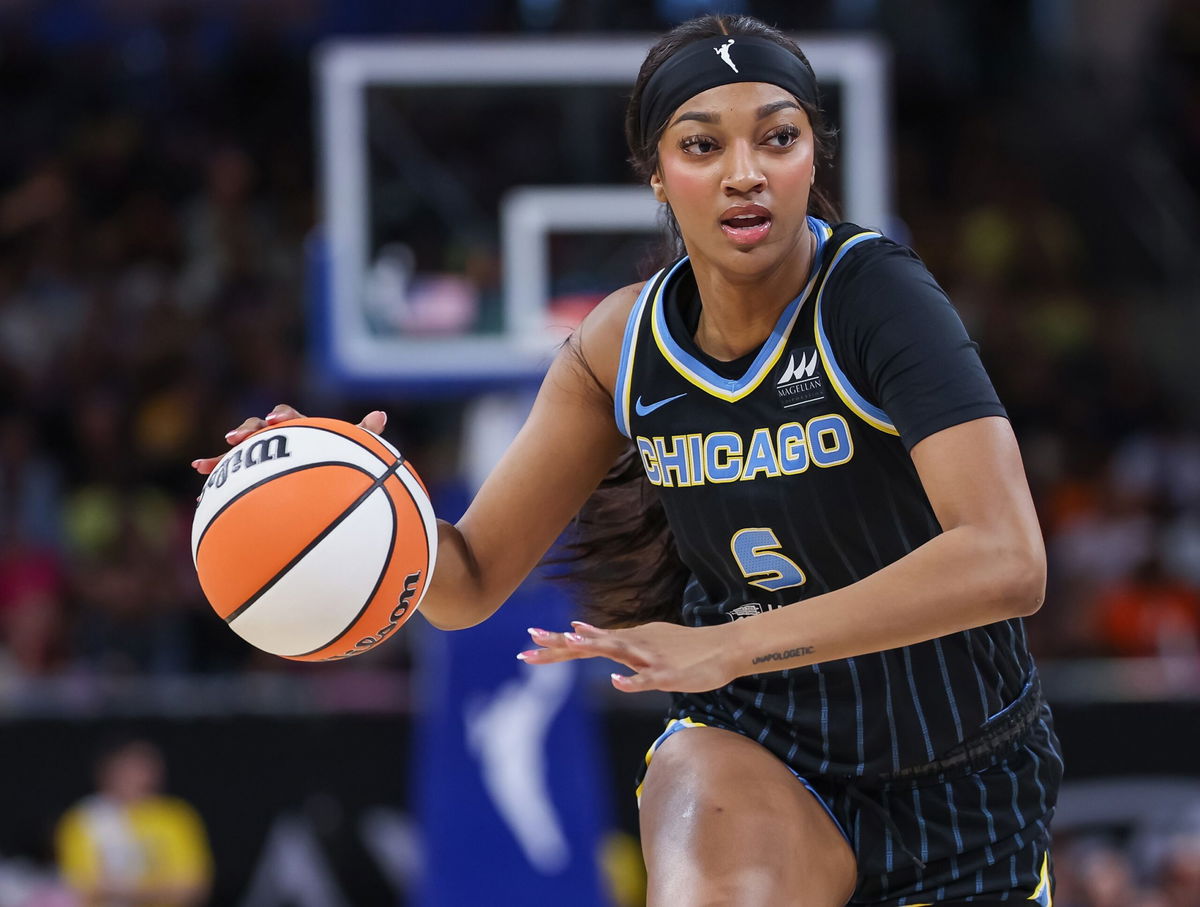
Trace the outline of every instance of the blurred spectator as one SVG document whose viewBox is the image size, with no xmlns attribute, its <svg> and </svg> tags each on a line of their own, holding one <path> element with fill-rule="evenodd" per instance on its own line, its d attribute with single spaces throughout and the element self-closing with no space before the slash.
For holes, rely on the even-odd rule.
<svg viewBox="0 0 1200 907">
<path fill-rule="evenodd" d="M 155 486 L 97 483 L 79 488 L 67 503 L 66 518 L 71 555 L 71 603 L 83 617 L 73 630 L 72 645 L 77 661 L 107 673 L 153 673 L 182 672 L 187 666 L 188 652 L 184 637 L 188 583 L 195 581 L 189 560 L 182 565 L 180 553 L 188 551 L 187 527 L 174 500 Z"/>
<path fill-rule="evenodd" d="M 0 549 L 0 672 L 6 667 L 19 674 L 30 675 L 42 674 L 60 665 L 66 653 L 65 626 L 63 600 L 64 582 L 61 565 L 54 551 L 32 547 L 17 540 Z"/>
<path fill-rule="evenodd" d="M 1098 599 L 1096 611 L 1098 643 L 1102 652 L 1123 656 L 1183 655 L 1200 658 L 1200 593 L 1183 581 L 1169 577 L 1164 571 L 1161 560 L 1155 555 L 1141 562 L 1130 577 L 1106 589 Z"/>
<path fill-rule="evenodd" d="M 254 198 L 255 169 L 253 160 L 242 148 L 223 147 L 215 150 L 206 162 L 206 192 L 189 205 L 183 216 L 186 262 L 180 278 L 180 295 L 185 307 L 194 310 L 202 309 L 213 302 L 222 289 L 245 282 L 271 283 L 286 280 L 299 265 L 297 248 L 290 257 L 279 241 L 272 210 Z"/>
<path fill-rule="evenodd" d="M 61 542 L 61 477 L 59 465 L 40 443 L 36 423 L 28 412 L 13 411 L 0 418 L 0 526 L 4 527 L 3 537 L 6 541 L 41 548 L 53 548 Z"/>
<path fill-rule="evenodd" d="M 164 767 L 160 751 L 149 742 L 138 740 L 120 744 L 102 756 L 97 766 L 98 791 L 65 813 L 55 833 L 58 865 L 66 881 L 89 907 L 127 907 L 132 904 L 148 907 L 189 907 L 205 902 L 212 878 L 212 860 L 203 824 L 197 813 L 184 801 L 163 795 Z"/>
<path fill-rule="evenodd" d="M 1125 850 L 1107 841 L 1095 840 L 1069 843 L 1058 849 L 1055 860 L 1057 884 L 1053 902 L 1060 907 L 1167 907 L 1169 903 L 1139 883 L 1133 864 Z"/>
<path fill-rule="evenodd" d="M 1156 528 L 1153 515 L 1146 511 L 1139 499 L 1129 497 L 1110 487 L 1100 478 L 1100 486 L 1089 489 L 1073 488 L 1072 492 L 1080 496 L 1078 502 L 1068 506 L 1057 500 L 1059 512 L 1072 514 L 1057 526 L 1047 526 L 1050 573 L 1048 597 L 1052 596 L 1053 604 L 1044 620 L 1055 632 L 1039 638 L 1052 654 L 1080 655 L 1095 654 L 1096 600 L 1107 589 L 1131 575 L 1135 567 L 1153 555 Z M 1032 628 L 1037 634 L 1038 626 L 1035 621 Z"/>
<path fill-rule="evenodd" d="M 1176 835 L 1170 840 L 1160 868 L 1162 907 L 1194 907 L 1200 903 L 1200 831 L 1193 831 Z"/>
<path fill-rule="evenodd" d="M 1160 500 L 1178 510 L 1200 508 L 1200 436 L 1178 424 L 1147 425 L 1117 447 L 1113 457 L 1113 484 L 1148 501 Z"/>
</svg>

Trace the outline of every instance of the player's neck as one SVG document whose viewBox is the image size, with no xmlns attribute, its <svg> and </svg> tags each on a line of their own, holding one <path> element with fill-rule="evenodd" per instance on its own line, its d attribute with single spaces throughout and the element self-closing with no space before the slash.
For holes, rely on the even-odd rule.
<svg viewBox="0 0 1200 907">
<path fill-rule="evenodd" d="M 701 313 L 694 339 L 699 348 L 709 355 L 724 361 L 736 359 L 760 347 L 773 330 L 783 309 L 796 297 L 808 279 L 815 249 L 815 238 L 806 229 L 795 254 L 784 256 L 777 267 L 766 273 L 749 278 L 731 274 L 720 268 L 693 260 L 693 271 L 701 301 Z"/>
</svg>

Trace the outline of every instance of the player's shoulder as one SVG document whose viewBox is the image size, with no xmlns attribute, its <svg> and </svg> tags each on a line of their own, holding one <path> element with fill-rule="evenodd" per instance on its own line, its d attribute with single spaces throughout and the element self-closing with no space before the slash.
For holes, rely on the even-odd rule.
<svg viewBox="0 0 1200 907">
<path fill-rule="evenodd" d="M 596 305 L 585 318 L 583 324 L 594 334 L 598 333 L 612 335 L 623 335 L 631 311 L 648 281 L 643 281 L 622 287 L 612 292 Z"/>
<path fill-rule="evenodd" d="M 829 278 L 842 284 L 851 283 L 864 276 L 888 279 L 927 273 L 924 265 L 917 253 L 908 246 L 885 235 L 881 231 L 849 222 L 843 222 L 831 227 L 831 233 L 826 243 L 826 254 L 830 268 Z"/>
<path fill-rule="evenodd" d="M 826 247 L 827 269 L 822 295 L 825 301 L 820 306 L 822 324 L 835 345 L 839 345 L 838 336 L 847 342 L 852 334 L 870 333 L 883 324 L 895 325 L 906 322 L 918 325 L 953 308 L 946 294 L 919 256 L 911 247 L 886 236 L 879 232 L 848 223 L 837 225 Z"/>
<path fill-rule="evenodd" d="M 570 341 L 602 386 L 611 394 L 615 387 L 623 338 L 632 310 L 647 282 L 643 281 L 622 287 L 609 294 L 589 312 Z"/>
</svg>

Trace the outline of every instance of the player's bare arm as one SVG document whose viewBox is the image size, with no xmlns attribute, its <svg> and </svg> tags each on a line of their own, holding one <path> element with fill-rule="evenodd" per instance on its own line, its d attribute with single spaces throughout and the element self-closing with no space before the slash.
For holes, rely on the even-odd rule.
<svg viewBox="0 0 1200 907">
<path fill-rule="evenodd" d="M 631 285 L 615 292 L 598 305 L 554 359 L 525 424 L 458 524 L 439 521 L 438 563 L 420 610 L 432 624 L 446 630 L 473 626 L 492 615 L 530 573 L 607 472 L 627 442 L 615 427 L 611 394 L 615 382 L 621 333 L 641 285 Z M 255 431 L 301 417 L 295 408 L 282 403 L 264 418 L 249 418 L 226 435 L 227 442 L 235 446 Z M 386 415 L 378 411 L 368 414 L 359 425 L 378 434 L 386 426 Z M 203 474 L 211 472 L 221 457 L 197 459 L 192 465 Z"/>
<path fill-rule="evenodd" d="M 639 287 L 620 289 L 601 303 L 557 356 L 544 381 L 528 419 L 457 525 L 441 524 L 439 543 L 448 554 L 438 565 L 422 610 L 431 622 L 445 630 L 471 626 L 489 617 L 530 573 L 613 464 L 626 443 L 614 424 L 611 393 L 617 367 L 620 336 Z M 575 345 L 596 376 L 590 374 L 570 345 Z"/>
<path fill-rule="evenodd" d="M 852 585 L 799 604 L 722 626 L 693 629 L 663 623 L 622 630 L 602 630 L 578 623 L 570 635 L 535 630 L 532 640 L 543 647 L 520 654 L 528 663 L 545 663 L 579 657 L 606 656 L 639 672 L 630 678 L 614 674 L 614 686 L 627 692 L 646 690 L 700 691 L 718 688 L 739 676 L 796 667 L 914 644 L 969 628 L 1035 612 L 1043 601 L 1046 569 L 1044 548 L 1016 442 L 1007 419 L 989 416 L 932 434 L 914 447 L 911 455 L 944 532 L 897 561 Z"/>
</svg>

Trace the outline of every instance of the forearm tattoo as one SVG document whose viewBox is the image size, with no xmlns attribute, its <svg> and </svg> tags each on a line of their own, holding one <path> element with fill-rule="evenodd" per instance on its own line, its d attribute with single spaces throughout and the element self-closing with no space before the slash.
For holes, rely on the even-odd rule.
<svg viewBox="0 0 1200 907">
<path fill-rule="evenodd" d="M 763 663 L 777 661 L 782 661 L 801 656 L 812 654 L 815 648 L 811 646 L 801 646 L 795 648 L 764 654 L 753 658 L 752 663 L 756 665 Z"/>
</svg>

